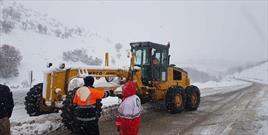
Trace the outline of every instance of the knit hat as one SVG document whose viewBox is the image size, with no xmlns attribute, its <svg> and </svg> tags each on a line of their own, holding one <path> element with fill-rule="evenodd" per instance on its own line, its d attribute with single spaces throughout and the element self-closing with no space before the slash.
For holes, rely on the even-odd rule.
<svg viewBox="0 0 268 135">
<path fill-rule="evenodd" d="M 92 87 L 94 83 L 94 78 L 92 76 L 88 76 L 84 78 L 84 86 L 90 87 L 88 86 Z"/>
</svg>

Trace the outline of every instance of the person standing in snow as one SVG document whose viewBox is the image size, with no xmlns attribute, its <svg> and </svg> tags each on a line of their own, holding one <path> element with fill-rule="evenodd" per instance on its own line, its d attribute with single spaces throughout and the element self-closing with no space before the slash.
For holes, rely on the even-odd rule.
<svg viewBox="0 0 268 135">
<path fill-rule="evenodd" d="M 88 76 L 84 78 L 84 86 L 79 88 L 76 92 L 74 97 L 73 102 L 76 105 L 75 110 L 75 116 L 79 125 L 83 125 L 79 127 L 84 129 L 77 129 L 79 134 L 90 135 L 99 135 L 99 131 L 98 120 L 100 116 L 101 108 L 102 104 L 100 103 L 101 99 L 110 96 L 114 96 L 113 90 L 106 91 L 102 90 L 98 90 L 93 87 L 94 82 L 94 78 L 92 76 Z"/>
<path fill-rule="evenodd" d="M 9 118 L 11 117 L 14 106 L 13 96 L 11 91 L 10 90 L 8 86 L 2 85 L 0 83 L 0 135 L 9 135 L 11 134 L 10 129 L 10 123 Z"/>
<path fill-rule="evenodd" d="M 142 108 L 140 99 L 136 94 L 136 84 L 132 81 L 128 81 L 122 88 L 122 94 L 123 100 L 118 109 L 118 115 L 115 123 L 117 128 L 120 135 L 136 135 L 138 134 L 141 121 L 141 116 Z"/>
</svg>

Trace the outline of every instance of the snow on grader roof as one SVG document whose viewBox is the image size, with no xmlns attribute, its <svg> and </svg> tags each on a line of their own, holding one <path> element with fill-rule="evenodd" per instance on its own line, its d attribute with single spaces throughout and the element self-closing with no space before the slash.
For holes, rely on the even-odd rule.
<svg viewBox="0 0 268 135">
<path fill-rule="evenodd" d="M 191 85 L 187 72 L 179 68 L 174 65 L 170 66 L 170 58 L 169 51 L 170 45 L 163 45 L 150 42 L 135 42 L 130 44 L 132 53 L 130 68 L 122 68 L 106 66 L 91 66 L 81 67 L 79 66 L 66 68 L 64 64 L 63 64 L 58 68 L 46 72 L 44 82 L 36 85 L 30 89 L 30 90 L 27 94 L 25 104 L 27 113 L 31 116 L 36 116 L 49 113 L 56 112 L 61 109 L 62 109 L 63 122 L 71 131 L 70 124 L 74 124 L 73 113 L 65 110 L 67 108 L 71 109 L 73 96 L 76 89 L 69 89 L 69 85 L 74 78 L 82 78 L 87 76 L 91 76 L 95 77 L 95 80 L 101 80 L 102 84 L 106 83 L 107 84 L 112 82 L 118 85 L 105 85 L 108 87 L 95 87 L 100 90 L 106 90 L 112 87 L 118 88 L 128 81 L 132 81 L 136 82 L 137 88 L 137 94 L 143 103 L 151 101 L 164 101 L 168 112 L 173 113 L 178 113 L 187 110 L 195 111 L 199 107 L 200 99 L 200 92 L 198 87 Z M 105 78 L 106 82 L 102 80 Z"/>
</svg>

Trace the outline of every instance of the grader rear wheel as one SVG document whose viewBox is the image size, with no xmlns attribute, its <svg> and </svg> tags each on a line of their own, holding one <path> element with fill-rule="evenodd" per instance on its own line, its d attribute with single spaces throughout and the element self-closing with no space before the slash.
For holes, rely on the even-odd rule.
<svg viewBox="0 0 268 135">
<path fill-rule="evenodd" d="M 27 112 L 30 116 L 38 116 L 44 114 L 51 113 L 56 111 L 55 109 L 51 107 L 47 107 L 44 103 L 44 101 L 42 97 L 43 82 L 38 84 L 32 87 L 25 98 L 25 103 L 24 101 L 25 107 L 25 108 Z"/>
<path fill-rule="evenodd" d="M 182 106 L 183 100 L 182 95 L 178 94 L 175 96 L 175 103 L 176 107 L 181 107 Z"/>
<path fill-rule="evenodd" d="M 186 89 L 186 93 L 187 97 L 185 107 L 186 110 L 191 111 L 197 110 L 198 106 L 199 108 L 200 100 L 200 91 L 198 87 L 191 85 L 192 86 L 188 86 Z"/>
<path fill-rule="evenodd" d="M 184 91 L 182 87 L 176 87 L 178 86 L 169 88 L 166 94 L 165 100 L 166 106 L 168 111 L 173 114 L 176 113 L 182 112 L 184 110 L 185 100 L 186 102 L 185 95 Z"/>
</svg>

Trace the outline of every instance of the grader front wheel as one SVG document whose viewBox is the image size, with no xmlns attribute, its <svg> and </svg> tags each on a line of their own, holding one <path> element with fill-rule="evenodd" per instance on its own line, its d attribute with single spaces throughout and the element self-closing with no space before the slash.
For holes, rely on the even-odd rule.
<svg viewBox="0 0 268 135">
<path fill-rule="evenodd" d="M 44 114 L 51 113 L 57 111 L 54 108 L 48 107 L 44 104 L 44 99 L 43 101 L 42 95 L 43 83 L 39 83 L 31 88 L 29 92 L 27 92 L 27 96 L 25 98 L 25 103 L 24 101 L 25 107 L 25 108 L 27 112 L 30 116 L 38 116 Z"/>
<path fill-rule="evenodd" d="M 184 109 L 186 99 L 185 98 L 185 93 L 182 87 L 172 87 L 171 89 L 170 87 L 166 94 L 165 101 L 167 110 L 171 113 L 173 114 L 176 113 L 182 112 Z"/>
</svg>

